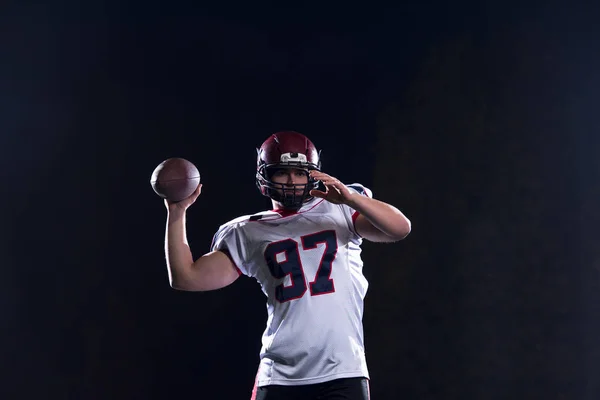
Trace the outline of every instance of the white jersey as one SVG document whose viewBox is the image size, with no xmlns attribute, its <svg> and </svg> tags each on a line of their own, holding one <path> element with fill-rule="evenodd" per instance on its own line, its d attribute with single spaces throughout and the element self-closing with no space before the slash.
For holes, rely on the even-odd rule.
<svg viewBox="0 0 600 400">
<path fill-rule="evenodd" d="M 259 282 L 267 299 L 268 320 L 263 336 L 257 380 L 257 386 L 273 384 L 284 385 L 314 384 L 340 378 L 357 377 L 369 378 L 364 349 L 362 320 L 363 314 L 363 301 L 369 285 L 362 272 L 363 263 L 360 256 L 362 240 L 353 227 L 357 212 L 346 205 L 337 205 L 321 199 L 311 199 L 296 213 L 286 214 L 270 211 L 235 219 L 221 226 L 214 238 L 211 250 L 222 250 L 228 253 L 240 273 L 254 278 Z M 353 191 L 371 197 L 371 191 L 358 184 L 347 185 Z"/>
</svg>

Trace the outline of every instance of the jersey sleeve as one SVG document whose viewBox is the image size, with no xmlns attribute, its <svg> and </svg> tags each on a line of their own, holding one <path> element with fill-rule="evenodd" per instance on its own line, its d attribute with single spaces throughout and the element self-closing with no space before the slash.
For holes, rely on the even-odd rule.
<svg viewBox="0 0 600 400">
<path fill-rule="evenodd" d="M 358 216 L 359 216 L 359 212 L 348 206 L 344 205 L 342 207 L 344 215 L 348 223 L 349 229 L 358 237 L 360 237 L 355 228 L 355 222 Z M 371 198 L 373 197 L 371 190 L 362 185 L 358 183 L 355 183 L 346 185 L 348 189 L 352 192 Z"/>
<path fill-rule="evenodd" d="M 242 231 L 237 224 L 226 224 L 221 226 L 214 236 L 210 248 L 211 251 L 221 251 L 227 255 L 231 259 L 239 274 L 249 275 L 246 267 L 247 263 L 247 247 L 245 238 Z"/>
</svg>

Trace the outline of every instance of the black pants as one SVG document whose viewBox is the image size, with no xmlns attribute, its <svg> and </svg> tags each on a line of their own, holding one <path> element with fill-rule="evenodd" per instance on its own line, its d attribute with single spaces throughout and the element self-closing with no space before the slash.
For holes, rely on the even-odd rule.
<svg viewBox="0 0 600 400">
<path fill-rule="evenodd" d="M 254 400 L 369 400 L 369 386 L 367 378 L 344 378 L 316 384 L 293 386 L 271 385 L 256 388 L 256 396 L 251 398 Z"/>
</svg>

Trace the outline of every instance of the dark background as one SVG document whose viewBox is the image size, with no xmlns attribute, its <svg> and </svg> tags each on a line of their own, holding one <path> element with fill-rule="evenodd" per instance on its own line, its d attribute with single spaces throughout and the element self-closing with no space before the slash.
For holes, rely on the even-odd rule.
<svg viewBox="0 0 600 400">
<path fill-rule="evenodd" d="M 255 148 L 274 131 L 291 129 L 306 133 L 323 152 L 323 170 L 348 183 L 359 182 L 373 189 L 375 197 L 399 206 L 413 222 L 413 233 L 399 244 L 364 244 L 365 273 L 371 282 L 364 318 L 373 399 L 596 399 L 600 397 L 599 188 L 598 88 L 600 84 L 599 8 L 575 2 L 534 3 L 414 1 L 387 7 L 363 4 L 258 6 L 254 3 L 200 6 L 198 2 L 105 2 L 5 3 L 0 12 L 0 140 L 3 192 L 0 365 L 2 399 L 166 399 L 170 398 L 249 399 L 266 318 L 265 301 L 257 283 L 245 277 L 216 292 L 186 293 L 169 289 L 163 250 L 166 209 L 148 184 L 153 167 L 170 156 L 184 157 L 196 163 L 203 177 L 203 195 L 189 211 L 188 234 L 195 257 L 207 251 L 217 226 L 233 218 L 270 207 L 254 186 Z"/>
</svg>

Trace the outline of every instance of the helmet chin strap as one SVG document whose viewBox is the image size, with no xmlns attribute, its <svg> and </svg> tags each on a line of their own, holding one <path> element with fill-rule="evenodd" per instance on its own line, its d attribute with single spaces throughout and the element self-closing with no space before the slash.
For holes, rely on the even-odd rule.
<svg viewBox="0 0 600 400">
<path fill-rule="evenodd" d="M 313 198 L 309 194 L 310 188 L 306 186 L 303 193 L 298 195 L 293 191 L 291 191 L 291 194 L 283 195 L 274 190 L 272 192 L 271 198 L 281 204 L 284 208 L 288 209 L 297 210 L 301 208 L 304 203 Z"/>
<path fill-rule="evenodd" d="M 302 196 L 298 196 L 298 200 L 297 200 L 292 196 L 283 196 L 282 200 L 280 202 L 285 208 L 297 210 L 301 208 L 304 203 L 307 199 L 307 197 Z"/>
</svg>

